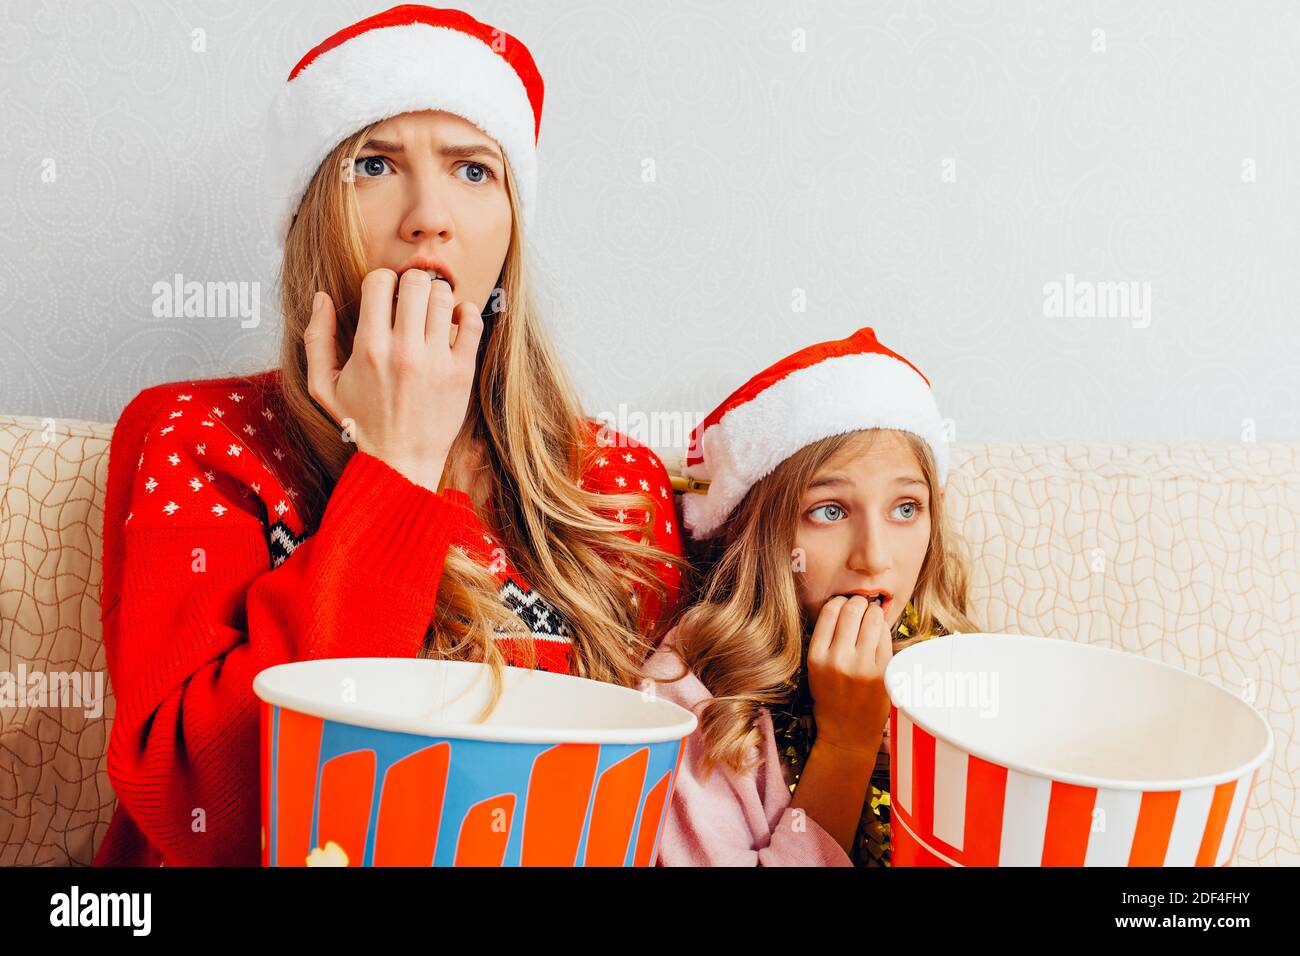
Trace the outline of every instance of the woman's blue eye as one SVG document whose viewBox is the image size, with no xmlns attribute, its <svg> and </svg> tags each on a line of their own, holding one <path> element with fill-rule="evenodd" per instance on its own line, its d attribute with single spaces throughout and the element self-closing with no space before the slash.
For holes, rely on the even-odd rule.
<svg viewBox="0 0 1300 956">
<path fill-rule="evenodd" d="M 836 515 L 843 515 L 844 511 L 840 506 L 833 504 L 827 504 L 815 508 L 810 511 L 808 515 L 813 515 L 820 511 L 826 511 L 834 513 Z M 832 522 L 838 521 L 839 517 L 830 517 L 828 520 Z"/>
<path fill-rule="evenodd" d="M 495 178 L 495 174 L 490 168 L 485 165 L 480 163 L 471 162 L 463 165 L 460 169 L 474 168 L 482 172 L 483 175 L 479 178 L 472 178 L 468 181 L 475 184 L 483 183 Z"/>
<path fill-rule="evenodd" d="M 364 178 L 374 178 L 382 175 L 388 162 L 383 156 L 370 156 L 357 159 L 354 164 L 355 171 Z"/>
</svg>

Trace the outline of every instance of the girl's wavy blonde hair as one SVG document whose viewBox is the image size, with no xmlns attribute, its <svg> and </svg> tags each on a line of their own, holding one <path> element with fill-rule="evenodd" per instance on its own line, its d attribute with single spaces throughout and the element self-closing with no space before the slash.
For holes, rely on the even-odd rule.
<svg viewBox="0 0 1300 956">
<path fill-rule="evenodd" d="M 679 656 L 713 695 L 698 711 L 704 743 L 703 769 L 720 763 L 742 773 L 756 764 L 760 733 L 757 725 L 761 708 L 786 703 L 801 666 L 803 650 L 813 624 L 801 607 L 797 591 L 795 541 L 804 490 L 825 465 L 869 447 L 882 429 L 869 429 L 826 437 L 803 448 L 754 485 L 726 521 L 718 536 L 692 546 L 698 577 L 690 606 L 681 614 L 674 639 Z M 936 493 L 936 469 L 928 444 L 911 433 L 890 430 L 904 441 L 914 455 L 930 491 L 930 538 L 912 597 L 917 616 L 916 633 L 901 640 L 897 624 L 892 630 L 895 651 L 938 633 L 978 630 L 967 615 L 969 562 L 962 540 L 950 529 L 941 497 Z"/>
<path fill-rule="evenodd" d="M 649 543 L 653 501 L 646 493 L 601 494 L 581 490 L 576 481 L 600 450 L 573 386 L 559 360 L 537 310 L 522 238 L 519 205 L 507 162 L 504 180 L 515 223 L 495 293 L 483 310 L 484 329 L 476 363 L 476 387 L 448 460 L 464 454 L 475 439 L 483 442 L 490 465 L 489 492 L 494 505 L 496 536 L 530 585 L 549 599 L 572 627 L 574 671 L 586 677 L 627 686 L 636 682 L 645 656 L 660 635 L 655 629 L 642 634 L 633 582 L 652 590 L 665 610 L 666 588 L 653 569 L 668 562 L 681 569 L 689 588 L 689 564 Z M 280 393 L 292 445 L 305 473 L 304 515 L 314 528 L 355 446 L 343 441 L 339 425 L 309 396 L 303 336 L 315 290 L 325 290 L 336 304 L 340 362 L 350 355 L 358 317 L 361 282 L 368 270 L 362 238 L 364 229 L 351 174 L 358 154 L 378 122 L 345 139 L 321 164 L 308 186 L 286 240 L 280 282 L 284 321 L 280 357 Z M 501 694 L 504 656 L 492 637 L 497 630 L 527 635 L 527 626 L 500 601 L 495 577 L 485 566 L 449 547 L 440 583 L 435 619 L 430 624 L 421 655 L 490 663 L 494 684 L 485 715 Z M 625 509 L 630 519 L 622 523 L 597 512 Z M 637 541 L 624 536 L 630 528 L 643 532 Z"/>
</svg>

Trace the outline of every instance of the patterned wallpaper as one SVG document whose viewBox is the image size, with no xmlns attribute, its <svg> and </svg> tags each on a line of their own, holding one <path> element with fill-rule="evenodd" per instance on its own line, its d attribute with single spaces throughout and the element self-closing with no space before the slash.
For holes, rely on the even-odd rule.
<svg viewBox="0 0 1300 956">
<path fill-rule="evenodd" d="M 751 372 L 799 346 L 867 325 L 931 376 L 956 440 L 1274 441 L 1300 438 L 1295 303 L 1300 300 L 1300 178 L 1296 177 L 1299 9 L 1294 4 L 938 2 L 518 2 L 466 3 L 469 12 L 524 39 L 547 82 L 540 145 L 540 218 L 531 236 L 551 327 L 593 413 L 646 412 L 652 425 L 684 431 Z M 257 191 L 263 110 L 299 55 L 338 27 L 384 7 L 378 2 L 108 2 L 9 4 L 0 38 L 3 181 L 0 194 L 0 410 L 111 422 L 131 395 L 152 382 L 267 367 L 277 351 L 276 261 L 262 234 Z M 187 280 L 257 284 L 259 319 L 154 317 L 154 283 Z"/>
</svg>

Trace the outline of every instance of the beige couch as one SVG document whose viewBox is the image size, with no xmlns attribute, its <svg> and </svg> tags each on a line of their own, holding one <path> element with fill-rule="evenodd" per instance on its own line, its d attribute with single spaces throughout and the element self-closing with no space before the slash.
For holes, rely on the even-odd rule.
<svg viewBox="0 0 1300 956">
<path fill-rule="evenodd" d="M 1299 864 L 1296 777 L 1300 754 L 1297 732 L 1297 637 L 1300 633 L 1300 445 L 1242 443 L 1231 446 L 956 444 L 948 501 L 974 555 L 973 610 L 987 629 L 1054 635 L 1109 646 L 1170 662 L 1249 696 L 1274 727 L 1275 750 L 1255 789 L 1237 859 L 1239 865 Z M 102 503 L 112 424 L 0 417 L 0 670 L 105 672 L 99 617 Z M 88 864 L 109 822 L 115 800 L 103 766 L 113 705 L 110 695 L 99 718 L 73 708 L 0 708 L 0 864 Z M 671 470 L 681 457 L 662 453 Z"/>
</svg>

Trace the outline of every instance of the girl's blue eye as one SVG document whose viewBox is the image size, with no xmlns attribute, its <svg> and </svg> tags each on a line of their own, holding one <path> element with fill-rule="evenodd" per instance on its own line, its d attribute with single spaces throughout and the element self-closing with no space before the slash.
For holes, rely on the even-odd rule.
<svg viewBox="0 0 1300 956">
<path fill-rule="evenodd" d="M 386 158 L 378 155 L 358 158 L 354 164 L 354 170 L 363 178 L 375 178 L 381 176 L 388 163 Z"/>
<path fill-rule="evenodd" d="M 843 515 L 844 511 L 839 505 L 831 504 L 827 504 L 815 508 L 810 511 L 808 515 L 813 515 L 820 511 L 826 511 L 834 513 L 836 515 Z M 840 520 L 838 517 L 831 517 L 827 520 L 833 522 Z"/>
<path fill-rule="evenodd" d="M 460 167 L 462 169 L 473 168 L 481 171 L 482 175 L 480 178 L 472 178 L 468 181 L 474 184 L 480 184 L 496 178 L 496 174 L 487 166 L 481 163 L 469 162 Z"/>
<path fill-rule="evenodd" d="M 894 511 L 904 508 L 910 508 L 911 512 L 903 516 L 904 520 L 910 520 L 920 512 L 921 506 L 919 502 L 913 501 L 910 501 L 899 504 Z"/>
</svg>

